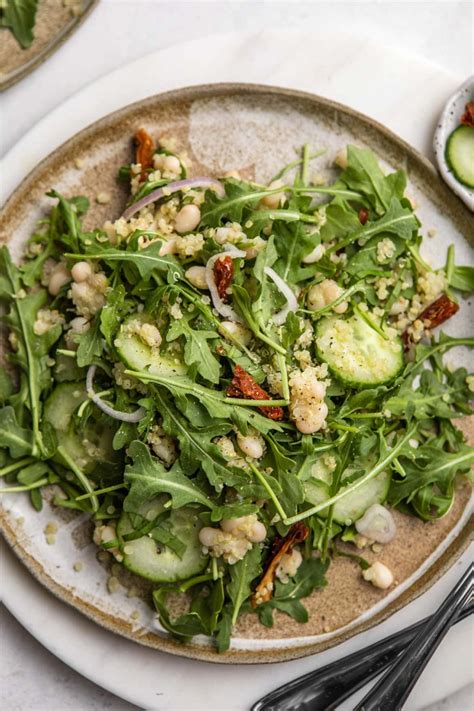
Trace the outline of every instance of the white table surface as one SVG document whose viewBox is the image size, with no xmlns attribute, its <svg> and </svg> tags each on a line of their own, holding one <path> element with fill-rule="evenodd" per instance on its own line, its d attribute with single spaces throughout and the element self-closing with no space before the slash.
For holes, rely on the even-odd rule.
<svg viewBox="0 0 474 711">
<path fill-rule="evenodd" d="M 474 8 L 470 2 L 443 1 L 433 2 L 339 2 L 300 2 L 296 0 L 261 2 L 254 0 L 235 2 L 224 0 L 205 2 L 198 0 L 165 2 L 161 0 L 101 0 L 100 5 L 67 44 L 35 72 L 0 96 L 0 156 L 43 116 L 85 85 L 113 69 L 154 50 L 170 46 L 177 42 L 225 31 L 288 27 L 308 29 L 312 22 L 320 29 L 353 31 L 359 36 L 376 37 L 386 43 L 418 54 L 461 76 L 466 76 L 473 71 L 472 25 Z M 1 610 L 0 681 L 0 711 L 98 711 L 104 709 L 123 711 L 137 708 L 101 689 L 71 670 L 49 653 L 24 630 L 5 610 Z M 473 707 L 473 691 L 471 687 L 431 707 L 431 711 L 464 711 Z"/>
</svg>

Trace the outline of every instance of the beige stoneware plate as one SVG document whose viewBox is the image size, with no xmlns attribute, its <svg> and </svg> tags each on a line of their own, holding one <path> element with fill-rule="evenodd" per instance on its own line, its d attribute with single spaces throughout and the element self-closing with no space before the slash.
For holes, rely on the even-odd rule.
<svg viewBox="0 0 474 711">
<path fill-rule="evenodd" d="M 5 28 L 0 28 L 0 92 L 14 84 L 32 71 L 57 50 L 80 25 L 91 11 L 97 4 L 99 0 L 78 0 L 77 5 L 78 10 L 76 15 L 62 0 L 40 0 L 36 17 L 34 32 L 35 38 L 29 48 L 23 49 L 9 30 Z"/>
<path fill-rule="evenodd" d="M 335 154 L 349 141 L 373 149 L 387 169 L 404 168 L 409 174 L 409 195 L 418 203 L 417 212 L 426 231 L 437 232 L 428 240 L 424 254 L 436 267 L 442 265 L 447 244 L 454 242 L 458 263 L 471 262 L 472 218 L 467 209 L 440 180 L 431 164 L 403 141 L 374 121 L 341 105 L 306 93 L 255 85 L 223 84 L 188 88 L 159 95 L 131 105 L 98 121 L 57 149 L 26 178 L 9 199 L 0 218 L 0 242 L 9 242 L 16 257 L 35 223 L 52 202 L 43 194 L 53 187 L 68 196 L 79 193 L 89 197 L 92 205 L 85 226 L 96 226 L 119 215 L 127 197 L 114 178 L 120 165 L 131 160 L 131 136 L 142 125 L 156 137 L 176 138 L 178 150 L 186 150 L 193 162 L 193 173 L 217 175 L 236 168 L 259 181 L 266 181 L 277 169 L 294 158 L 296 148 L 307 142 L 328 149 L 315 168 L 330 175 Z M 437 523 L 427 523 L 395 513 L 399 535 L 376 557 L 389 565 L 396 577 L 396 588 L 384 594 L 361 580 L 359 571 L 349 560 L 339 558 L 330 567 L 327 587 L 306 601 L 311 616 L 307 625 L 301 625 L 280 614 L 271 630 L 257 624 L 254 616 L 241 617 L 230 652 L 218 656 L 203 638 L 186 645 L 175 641 L 160 628 L 150 604 L 150 589 L 111 563 L 99 563 L 91 537 L 91 524 L 83 517 L 45 505 L 40 515 L 33 512 L 26 497 L 8 495 L 2 498 L 0 526 L 9 544 L 35 577 L 52 592 L 106 628 L 145 645 L 187 657 L 223 663 L 256 663 L 288 660 L 324 650 L 372 626 L 399 610 L 434 583 L 465 549 L 472 529 L 468 510 L 470 487 L 460 482 L 456 502 L 449 514 Z M 469 332 L 469 301 L 463 300 L 458 316 L 445 330 L 453 335 Z M 55 545 L 47 545 L 43 529 L 52 521 L 59 527 Z M 113 594 L 108 593 L 107 582 L 112 572 L 122 584 Z M 107 191 L 113 198 L 108 205 L 100 205 L 95 200 L 97 193 Z M 465 364 L 468 355 L 460 349 L 450 355 L 454 361 Z M 79 573 L 72 568 L 78 561 L 83 565 Z"/>
</svg>

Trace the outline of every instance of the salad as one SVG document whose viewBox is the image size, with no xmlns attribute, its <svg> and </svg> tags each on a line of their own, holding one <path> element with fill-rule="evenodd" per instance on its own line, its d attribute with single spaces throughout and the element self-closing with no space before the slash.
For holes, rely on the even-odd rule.
<svg viewBox="0 0 474 711">
<path fill-rule="evenodd" d="M 273 626 L 275 609 L 303 623 L 309 618 L 302 600 L 326 584 L 325 572 L 335 556 L 348 556 L 367 584 L 386 590 L 394 584 L 393 572 L 380 561 L 370 565 L 363 556 L 364 546 L 378 551 L 397 535 L 393 507 L 429 522 L 446 515 L 454 502 L 457 476 L 468 475 L 474 454 L 452 419 L 469 415 L 474 379 L 465 369 L 443 363 L 443 355 L 455 346 L 474 346 L 474 338 L 432 334 L 432 330 L 457 313 L 459 297 L 474 291 L 474 268 L 456 265 L 453 245 L 448 247 L 445 269 L 433 270 L 420 254 L 422 227 L 407 196 L 405 172 L 384 173 L 371 151 L 350 145 L 336 156 L 340 174 L 331 184 L 312 171 L 320 153 L 307 146 L 265 186 L 232 173 L 224 177 L 188 176 L 189 158 L 138 130 L 134 162 L 121 168 L 118 179 L 130 186 L 129 202 L 121 217 L 90 231 L 81 225 L 89 200 L 50 192 L 52 209 L 28 241 L 22 263 L 15 266 L 6 247 L 0 250 L 0 293 L 9 345 L 8 364 L 0 373 L 0 493 L 27 492 L 35 509 L 42 509 L 44 488 L 54 491 L 52 505 L 89 514 L 95 525 L 94 542 L 128 570 L 154 583 L 153 599 L 162 627 L 182 640 L 207 634 L 221 652 L 229 647 L 233 627 L 242 613 L 254 613 L 262 625 Z M 182 596 L 186 611 L 175 617 L 168 602 Z M 100 192 L 96 201 L 106 204 L 111 196 Z"/>
</svg>

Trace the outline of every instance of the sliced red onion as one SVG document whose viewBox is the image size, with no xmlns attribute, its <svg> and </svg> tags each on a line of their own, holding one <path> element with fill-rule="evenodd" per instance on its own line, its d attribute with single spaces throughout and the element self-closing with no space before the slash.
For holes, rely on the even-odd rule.
<svg viewBox="0 0 474 711">
<path fill-rule="evenodd" d="M 219 295 L 214 276 L 214 265 L 217 260 L 229 256 L 233 259 L 238 258 L 245 258 L 246 252 L 238 249 L 233 245 L 224 245 L 226 250 L 211 257 L 208 261 L 205 268 L 206 270 L 205 276 L 207 285 L 210 292 L 213 305 L 220 315 L 229 320 L 236 322 L 240 320 L 237 314 L 230 305 L 224 303 Z"/>
<path fill-rule="evenodd" d="M 183 190 L 187 188 L 214 188 L 220 197 L 225 197 L 225 190 L 222 184 L 217 180 L 205 176 L 181 180 L 170 183 L 155 190 L 150 193 L 128 207 L 124 212 L 122 217 L 127 220 L 144 207 L 148 205 L 172 194 Z"/>
<path fill-rule="evenodd" d="M 379 504 L 373 504 L 365 513 L 363 517 L 356 521 L 355 526 L 358 533 L 373 541 L 384 544 L 389 542 L 396 536 L 396 526 L 392 514 L 386 508 Z"/>
<path fill-rule="evenodd" d="M 89 367 L 86 379 L 86 390 L 89 397 L 94 403 L 101 410 L 106 414 L 115 419 L 126 422 L 134 423 L 140 421 L 145 416 L 146 412 L 145 408 L 140 407 L 132 413 L 128 413 L 116 410 L 106 403 L 94 392 L 93 385 L 93 381 L 97 367 L 94 365 Z"/>
<path fill-rule="evenodd" d="M 289 312 L 296 312 L 298 308 L 298 305 L 296 297 L 294 293 L 282 278 L 270 267 L 266 266 L 264 269 L 265 274 L 270 277 L 287 301 L 286 305 L 277 313 L 272 318 L 275 325 L 279 326 L 284 324 Z"/>
</svg>

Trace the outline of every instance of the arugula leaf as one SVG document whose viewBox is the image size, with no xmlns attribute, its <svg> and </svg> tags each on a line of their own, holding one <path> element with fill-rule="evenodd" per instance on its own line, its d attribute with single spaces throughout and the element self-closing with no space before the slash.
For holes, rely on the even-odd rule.
<svg viewBox="0 0 474 711">
<path fill-rule="evenodd" d="M 474 267 L 466 266 L 454 266 L 448 282 L 450 286 L 463 292 L 470 293 L 474 292 Z"/>
<path fill-rule="evenodd" d="M 14 409 L 10 406 L 6 406 L 0 409 L 0 448 L 8 448 L 12 458 L 18 458 L 32 453 L 33 447 L 33 435 L 32 431 L 21 427 L 18 423 Z"/>
<path fill-rule="evenodd" d="M 230 581 L 227 586 L 227 592 L 233 604 L 232 619 L 231 617 L 232 626 L 236 622 L 241 608 L 243 604 L 250 596 L 252 591 L 251 584 L 255 578 L 259 576 L 262 572 L 261 563 L 262 551 L 258 546 L 254 546 L 245 556 L 244 558 L 230 567 Z"/>
<path fill-rule="evenodd" d="M 404 379 L 397 393 L 384 402 L 384 408 L 388 409 L 392 415 L 409 419 L 413 418 L 424 419 L 432 417 L 445 418 L 451 418 L 457 415 L 470 414 L 469 400 L 471 395 L 466 379 L 468 374 L 465 368 L 460 368 L 453 372 L 446 371 L 444 376 L 427 369 L 423 370 L 418 387 L 414 388 L 415 376 Z"/>
<path fill-rule="evenodd" d="M 140 251 L 123 250 L 112 248 L 105 248 L 98 252 L 86 253 L 66 253 L 65 256 L 72 259 L 81 260 L 85 257 L 89 260 L 102 260 L 106 263 L 114 264 L 116 262 L 123 264 L 130 263 L 135 266 L 141 278 L 146 280 L 150 278 L 154 271 L 167 274 L 171 271 L 175 282 L 182 274 L 182 269 L 173 256 L 160 256 L 162 242 L 153 242 Z"/>
<path fill-rule="evenodd" d="M 362 247 L 358 248 L 354 255 L 348 261 L 345 270 L 352 275 L 357 275 L 358 280 L 370 275 L 380 276 L 380 271 L 387 268 L 386 264 L 381 264 L 377 258 L 377 248 L 379 243 L 384 239 L 383 235 L 371 239 Z M 398 237 L 392 235 L 391 240 L 395 247 L 393 257 L 386 261 L 390 263 L 399 257 L 406 250 L 406 241 Z"/>
<path fill-rule="evenodd" d="M 156 390 L 156 398 L 159 410 L 163 419 L 163 429 L 170 435 L 178 438 L 180 445 L 180 461 L 184 470 L 193 473 L 200 465 L 205 473 L 210 483 L 218 492 L 222 491 L 224 485 L 233 486 L 244 483 L 248 477 L 240 470 L 234 469 L 224 457 L 219 449 L 211 440 L 215 437 L 228 432 L 228 425 L 223 427 L 221 423 L 217 422 L 209 429 L 198 430 L 190 425 L 165 396 Z"/>
<path fill-rule="evenodd" d="M 274 284 L 268 278 L 265 272 L 265 267 L 272 267 L 278 256 L 275 248 L 273 236 L 270 236 L 265 248 L 257 256 L 253 270 L 254 277 L 259 285 L 259 292 L 257 297 L 252 304 L 253 315 L 256 322 L 263 331 L 269 321 L 275 309 L 275 295 L 279 295 L 275 288 Z"/>
<path fill-rule="evenodd" d="M 273 610 L 278 609 L 302 624 L 308 621 L 308 613 L 300 600 L 312 594 L 315 589 L 327 586 L 325 575 L 329 565 L 329 560 L 324 563 L 320 558 L 309 558 L 302 562 L 294 578 L 286 583 L 276 582 L 274 595 L 271 600 L 258 606 L 257 610 L 260 621 L 268 627 L 273 627 Z"/>
<path fill-rule="evenodd" d="M 226 196 L 220 199 L 214 190 L 207 190 L 205 194 L 205 200 L 201 208 L 201 226 L 218 227 L 224 217 L 231 222 L 241 222 L 244 208 L 257 205 L 261 198 L 273 191 L 265 190 L 256 190 L 249 184 L 243 181 L 236 181 L 232 179 L 226 179 L 225 184 Z"/>
<path fill-rule="evenodd" d="M 232 629 L 232 604 L 228 604 L 223 608 L 220 620 L 216 628 L 216 641 L 218 652 L 223 653 L 229 649 Z"/>
<path fill-rule="evenodd" d="M 419 516 L 425 520 L 432 520 L 444 515 L 449 509 L 452 503 L 454 495 L 454 484 L 456 476 L 463 473 L 469 474 L 474 457 L 474 449 L 463 444 L 457 452 L 445 452 L 437 445 L 428 443 L 416 449 L 416 457 L 414 461 L 404 456 L 400 457 L 400 463 L 405 477 L 401 480 L 394 478 L 389 491 L 389 500 L 392 505 L 397 506 L 406 501 L 411 504 Z"/>
<path fill-rule="evenodd" d="M 406 186 L 406 175 L 404 171 L 397 171 L 385 176 L 380 167 L 377 158 L 371 150 L 363 149 L 350 145 L 347 149 L 347 167 L 340 176 L 340 180 L 349 188 L 364 195 L 378 214 L 382 214 L 387 211 L 393 199 L 402 200 Z"/>
<path fill-rule="evenodd" d="M 100 313 L 100 330 L 109 348 L 113 348 L 115 336 L 122 320 L 127 311 L 127 306 L 125 300 L 126 293 L 123 284 L 120 284 L 108 292 L 106 302 Z M 100 350 L 97 343 L 93 346 L 93 350 Z M 100 352 L 97 352 L 93 354 L 100 357 Z"/>
<path fill-rule="evenodd" d="M 418 227 L 418 223 L 417 219 L 409 208 L 404 207 L 395 197 L 391 202 L 389 207 L 382 217 L 374 221 L 369 221 L 355 232 L 351 233 L 337 244 L 330 251 L 335 252 L 351 243 L 360 243 L 360 241 L 366 241 L 378 234 L 388 234 L 397 236 L 404 240 L 408 240 L 412 237 L 413 233 Z"/>
<path fill-rule="evenodd" d="M 172 377 L 164 377 L 156 374 L 145 372 L 126 370 L 125 373 L 141 380 L 146 383 L 156 383 L 164 387 L 178 399 L 191 396 L 196 398 L 207 410 L 212 417 L 218 420 L 227 419 L 235 423 L 244 434 L 248 427 L 253 427 L 264 433 L 274 430 L 280 431 L 284 428 L 279 422 L 271 420 L 249 408 L 243 406 L 227 403 L 225 393 L 211 389 L 196 383 L 186 376 Z"/>
<path fill-rule="evenodd" d="M 219 362 L 212 352 L 208 342 L 219 338 L 217 332 L 209 330 L 200 330 L 193 327 L 189 324 L 189 319 L 183 316 L 181 319 L 172 321 L 167 333 L 166 339 L 169 343 L 183 335 L 185 339 L 184 356 L 185 363 L 189 366 L 196 365 L 197 372 L 205 379 L 214 384 L 218 384 L 220 379 L 220 366 Z"/>
<path fill-rule="evenodd" d="M 77 338 L 79 345 L 77 351 L 77 363 L 79 367 L 84 367 L 93 363 L 94 359 L 102 355 L 104 345 L 100 330 L 101 330 L 101 319 L 97 316 L 93 321 L 89 329 L 79 336 Z"/>
<path fill-rule="evenodd" d="M 166 470 L 159 460 L 152 457 L 147 446 L 136 439 L 130 446 L 128 452 L 134 463 L 126 467 L 124 477 L 126 483 L 130 484 L 130 490 L 124 501 L 123 507 L 126 512 L 139 512 L 141 506 L 154 497 L 163 492 L 168 494 L 172 497 L 173 508 L 179 508 L 187 504 L 198 503 L 207 508 L 212 509 L 213 504 L 199 486 L 184 474 L 179 463 L 175 463 L 170 470 Z"/>
<path fill-rule="evenodd" d="M 35 23 L 38 4 L 38 0 L 7 0 L 0 11 L 0 18 L 3 26 L 9 27 L 17 40 L 24 50 L 32 44 L 34 38 L 33 30 Z"/>
<path fill-rule="evenodd" d="M 17 351 L 11 355 L 11 360 L 20 367 L 28 384 L 27 391 L 27 401 L 32 423 L 33 439 L 33 455 L 47 456 L 48 452 L 40 427 L 41 409 L 41 394 L 44 389 L 49 387 L 51 382 L 51 373 L 48 364 L 48 351 L 61 334 L 61 328 L 59 324 L 41 336 L 34 334 L 34 325 L 38 311 L 45 305 L 47 298 L 45 290 L 41 289 L 24 296 L 21 292 L 20 270 L 12 263 L 7 247 L 1 247 L 0 252 L 0 299 L 8 299 L 11 309 L 8 315 L 4 319 L 15 334 L 18 342 Z"/>
<path fill-rule="evenodd" d="M 0 371 L 0 402 L 4 402 L 14 393 L 14 388 L 12 380 L 9 374 L 5 368 Z"/>
</svg>

